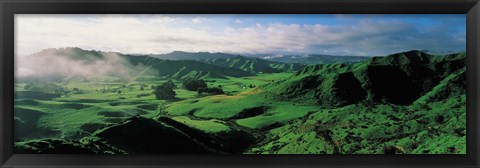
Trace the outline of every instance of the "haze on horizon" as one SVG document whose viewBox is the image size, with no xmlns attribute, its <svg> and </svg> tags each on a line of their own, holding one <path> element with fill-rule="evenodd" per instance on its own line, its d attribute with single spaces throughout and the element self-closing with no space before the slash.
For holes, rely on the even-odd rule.
<svg viewBox="0 0 480 168">
<path fill-rule="evenodd" d="M 466 47 L 466 22 L 465 15 L 439 15 L 351 15 L 337 14 L 287 15 L 283 14 L 273 15 L 192 15 L 179 14 L 175 15 L 42 15 L 16 14 L 15 19 L 15 56 L 22 56 L 31 54 L 47 48 L 79 47 L 84 49 L 117 52 L 129 54 L 156 54 L 169 53 L 173 51 L 200 52 L 217 52 L 247 54 L 302 54 L 313 53 L 317 54 L 365 56 L 385 55 L 410 50 L 428 50 L 440 52 L 464 51 Z"/>
</svg>

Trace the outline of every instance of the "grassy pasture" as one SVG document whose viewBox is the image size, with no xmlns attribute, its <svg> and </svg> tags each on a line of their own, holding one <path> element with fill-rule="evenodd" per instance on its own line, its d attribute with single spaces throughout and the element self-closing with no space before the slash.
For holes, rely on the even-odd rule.
<svg viewBox="0 0 480 168">
<path fill-rule="evenodd" d="M 220 85 L 228 95 L 200 96 L 195 92 L 182 89 L 182 81 L 173 80 L 177 87 L 175 90 L 176 100 L 157 100 L 153 94 L 151 86 L 158 85 L 168 80 L 149 77 L 139 77 L 140 81 L 123 82 L 112 79 L 97 81 L 73 81 L 66 83 L 53 83 L 53 85 L 70 90 L 77 90 L 52 99 L 40 100 L 18 97 L 15 101 L 15 108 L 38 112 L 39 117 L 34 122 L 35 127 L 58 132 L 60 134 L 54 134 L 44 137 L 51 138 L 78 139 L 87 136 L 96 130 L 114 124 L 119 123 L 135 115 L 154 116 L 165 107 L 168 115 L 176 116 L 175 120 L 190 126 L 206 132 L 223 132 L 231 129 L 222 121 L 216 119 L 226 119 L 249 107 L 255 107 L 258 102 L 266 101 L 253 94 L 259 93 L 258 89 L 250 88 L 250 85 L 259 86 L 267 83 L 271 80 L 286 77 L 288 73 L 279 74 L 262 74 L 252 77 L 221 79 L 206 79 L 209 86 L 214 87 Z M 25 92 L 27 83 L 17 83 L 15 86 L 16 92 Z M 194 111 L 191 117 L 200 117 L 205 119 L 191 119 L 187 117 L 188 113 Z M 17 117 L 18 121 L 22 121 L 22 118 Z"/>
</svg>

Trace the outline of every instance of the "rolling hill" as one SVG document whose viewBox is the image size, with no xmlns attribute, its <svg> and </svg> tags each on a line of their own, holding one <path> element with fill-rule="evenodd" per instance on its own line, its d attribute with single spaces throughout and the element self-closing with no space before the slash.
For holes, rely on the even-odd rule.
<svg viewBox="0 0 480 168">
<path fill-rule="evenodd" d="M 246 72 L 242 70 L 234 68 L 218 66 L 200 62 L 191 60 L 163 60 L 147 56 L 121 56 L 133 65 L 142 65 L 148 67 L 155 72 L 160 76 L 169 77 L 177 79 L 196 78 L 194 79 L 207 78 L 225 78 L 226 76 L 235 77 L 240 77 L 251 76 L 255 74 Z"/>
<path fill-rule="evenodd" d="M 99 64 L 103 69 L 115 64 L 116 71 L 153 72 L 160 76 L 176 78 L 225 78 L 206 81 L 208 86 L 220 87 L 230 94 L 206 95 L 176 87 L 177 99 L 159 100 L 155 98 L 149 85 L 155 85 L 169 79 L 141 80 L 127 84 L 123 82 L 82 81 L 42 83 L 16 82 L 15 117 L 16 136 L 15 153 L 75 153 L 98 154 L 297 154 L 466 154 L 466 78 L 465 53 L 434 55 L 416 50 L 379 57 L 372 57 L 359 63 L 340 63 L 309 65 L 295 72 L 281 73 L 266 73 L 276 69 L 270 62 L 259 59 L 239 57 L 205 59 L 208 63 L 191 60 L 167 60 L 144 56 L 135 56 L 71 48 L 67 49 L 53 49 L 37 56 L 52 55 L 70 61 L 64 63 L 80 62 L 84 68 Z M 180 86 L 182 81 L 173 79 L 174 84 Z M 66 95 L 61 89 L 73 91 Z M 100 69 L 94 69 L 98 73 L 105 73 Z M 241 76 L 259 73 L 254 76 Z"/>
<path fill-rule="evenodd" d="M 291 101 L 297 103 L 318 104 L 323 110 L 316 111 L 269 130 L 266 134 L 266 138 L 250 149 L 247 153 L 264 154 L 313 153 L 322 154 L 427 154 L 466 153 L 466 82 L 465 53 L 461 53 L 446 55 L 432 55 L 419 51 L 410 51 L 382 57 L 374 57 L 364 62 L 353 64 L 341 64 L 313 65 L 305 68 L 286 80 L 278 81 L 264 87 L 268 97 L 277 98 L 277 101 Z"/>
<path fill-rule="evenodd" d="M 411 51 L 407 52 L 395 54 L 384 57 L 374 57 L 364 62 L 353 64 L 339 64 L 311 65 L 302 70 L 298 71 L 294 76 L 284 81 L 278 81 L 269 85 L 269 90 L 279 95 L 284 95 L 288 99 L 313 100 L 324 106 L 334 106 L 338 107 L 362 102 L 367 103 L 389 103 L 401 105 L 407 105 L 412 103 L 435 88 L 441 85 L 447 85 L 447 81 L 463 82 L 459 86 L 464 87 L 465 65 L 465 53 L 455 54 L 443 56 L 438 56 L 430 55 L 420 51 Z M 450 93 L 438 93 L 441 94 L 450 94 L 457 91 L 436 88 Z"/>
<path fill-rule="evenodd" d="M 300 70 L 307 66 L 295 63 L 285 63 L 270 61 L 258 58 L 245 57 L 241 56 L 237 56 L 230 58 L 223 58 L 205 59 L 199 60 L 199 61 L 214 65 L 225 67 L 230 67 L 244 70 L 244 71 L 252 73 L 271 73 L 286 72 L 290 72 Z"/>
<path fill-rule="evenodd" d="M 174 52 L 166 54 L 154 55 L 152 57 L 163 59 L 174 60 L 193 60 L 210 64 L 225 67 L 229 67 L 234 68 L 241 69 L 247 72 L 254 73 L 270 73 L 287 72 L 296 71 L 304 68 L 305 65 L 294 63 L 287 63 L 267 60 L 259 58 L 230 54 L 223 53 L 219 53 L 199 52 L 195 53 L 178 51 L 174 51 Z"/>
</svg>

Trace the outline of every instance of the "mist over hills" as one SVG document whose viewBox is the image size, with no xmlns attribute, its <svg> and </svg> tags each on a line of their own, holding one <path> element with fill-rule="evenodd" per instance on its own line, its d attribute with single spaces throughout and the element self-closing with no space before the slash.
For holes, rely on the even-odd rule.
<svg viewBox="0 0 480 168">
<path fill-rule="evenodd" d="M 92 79 L 106 77 L 116 77 L 127 81 L 136 79 L 138 76 L 147 75 L 180 79 L 187 78 L 205 78 L 209 77 L 216 78 L 225 78 L 226 76 L 239 77 L 255 75 L 239 69 L 227 67 L 222 67 L 191 60 L 170 60 L 158 59 L 150 56 L 128 55 L 119 53 L 96 51 L 90 51 L 77 48 L 62 48 L 60 49 L 47 49 L 26 57 L 20 58 L 19 63 L 16 68 L 16 78 L 20 80 L 30 78 L 41 78 L 53 80 L 60 80 L 73 78 Z"/>
<path fill-rule="evenodd" d="M 66 79 L 88 79 L 101 78 L 105 76 L 110 76 L 120 78 L 128 81 L 136 78 L 140 75 L 149 75 L 181 79 L 188 78 L 225 78 L 226 76 L 237 77 L 249 76 L 259 73 L 267 73 L 290 72 L 301 70 L 307 66 L 305 64 L 339 62 L 354 62 L 362 60 L 366 58 L 362 57 L 330 56 L 320 56 L 312 55 L 307 58 L 291 61 L 296 58 L 292 57 L 288 60 L 283 59 L 278 61 L 274 59 L 264 59 L 224 53 L 211 53 L 205 52 L 193 53 L 178 51 L 166 54 L 150 55 L 132 55 L 113 52 L 107 52 L 91 50 L 86 50 L 74 47 L 72 48 L 46 49 L 28 56 L 19 58 L 19 63 L 16 67 L 16 78 L 20 80 L 28 78 L 36 78 L 38 77 L 51 79 L 56 81 Z"/>
<path fill-rule="evenodd" d="M 80 78 L 89 79 L 108 76 L 116 77 L 126 80 L 136 79 L 141 75 L 147 75 L 179 79 L 192 78 L 210 78 L 241 77 L 250 76 L 260 73 L 297 72 L 296 74 L 342 72 L 350 71 L 355 72 L 356 76 L 360 74 L 374 74 L 383 71 L 390 73 L 396 73 L 397 71 L 420 78 L 426 77 L 424 73 L 438 73 L 447 74 L 452 73 L 451 67 L 444 66 L 463 66 L 458 61 L 465 57 L 465 53 L 451 54 L 444 57 L 435 56 L 422 51 L 414 50 L 381 57 L 339 56 L 315 55 L 308 55 L 300 57 L 290 56 L 257 58 L 221 53 L 210 53 L 206 52 L 192 53 L 176 51 L 168 54 L 158 55 L 132 55 L 110 52 L 84 50 L 80 48 L 62 48 L 58 49 L 46 49 L 26 57 L 22 57 L 15 69 L 17 79 L 41 77 L 51 79 L 63 79 Z M 305 64 L 297 63 L 286 63 L 289 62 L 302 62 Z M 317 65 L 312 62 L 323 62 Z M 279 60 L 284 62 L 273 61 L 271 60 Z M 432 64 L 439 67 L 431 67 Z M 390 68 L 395 66 L 397 70 Z"/>
<path fill-rule="evenodd" d="M 294 63 L 283 63 L 269 60 L 284 58 L 278 57 L 265 59 L 220 53 L 190 53 L 178 51 L 163 55 L 147 56 L 131 55 L 109 52 L 83 50 L 79 48 L 63 48 L 61 49 L 47 49 L 29 56 L 27 63 L 32 67 L 16 67 L 19 71 L 28 68 L 35 73 L 26 76 L 18 75 L 17 80 L 37 78 L 43 78 L 51 80 L 90 79 L 97 77 L 113 76 L 127 81 L 138 80 L 140 76 L 152 76 L 165 78 L 182 79 L 192 78 L 197 79 L 253 76 L 260 73 L 294 72 L 292 77 L 269 84 L 266 89 L 290 99 L 305 99 L 326 106 L 341 106 L 363 102 L 378 102 L 398 104 L 409 104 L 417 100 L 424 95 L 431 96 L 424 99 L 436 99 L 451 93 L 429 93 L 433 88 L 443 86 L 451 86 L 451 82 L 461 82 L 465 77 L 465 52 L 446 55 L 433 55 L 423 51 L 414 50 L 381 57 L 359 57 L 337 56 L 310 56 L 304 58 L 318 58 L 332 63 L 309 65 Z M 452 88 L 436 88 L 448 92 Z M 286 58 L 298 59 L 293 57 Z"/>
</svg>

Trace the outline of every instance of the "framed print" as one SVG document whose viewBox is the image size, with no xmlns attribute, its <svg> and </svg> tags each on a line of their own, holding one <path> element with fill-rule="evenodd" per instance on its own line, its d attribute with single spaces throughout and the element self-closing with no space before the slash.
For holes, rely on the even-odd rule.
<svg viewBox="0 0 480 168">
<path fill-rule="evenodd" d="M 459 1 L 447 0 L 432 2 L 394 1 L 274 1 L 256 2 L 227 0 L 181 1 L 6 1 L 1 2 L 2 19 L 1 78 L 1 162 L 4 167 L 83 167 L 122 166 L 135 167 L 196 166 L 290 166 L 353 167 L 370 166 L 407 167 L 478 167 L 478 99 L 479 9 L 477 1 Z"/>
</svg>

